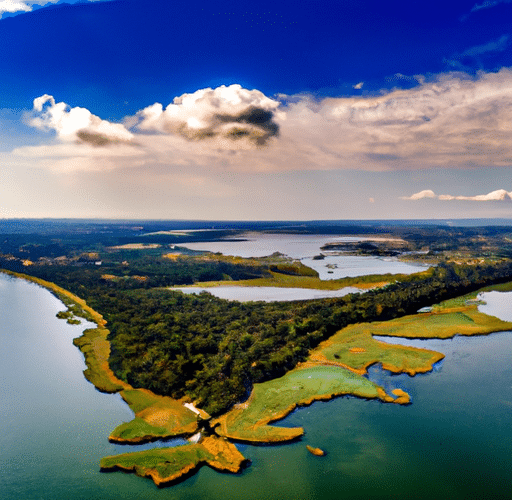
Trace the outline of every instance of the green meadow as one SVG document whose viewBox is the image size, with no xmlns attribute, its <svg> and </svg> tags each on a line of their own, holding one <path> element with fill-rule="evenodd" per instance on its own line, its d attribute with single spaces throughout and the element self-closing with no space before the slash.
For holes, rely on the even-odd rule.
<svg viewBox="0 0 512 500">
<path fill-rule="evenodd" d="M 381 398 L 379 387 L 365 378 L 346 369 L 334 366 L 319 366 L 298 368 L 277 379 L 255 385 L 248 401 L 235 406 L 232 410 L 215 421 L 217 433 L 233 439 L 255 442 L 274 442 L 285 441 L 299 437 L 303 434 L 303 429 L 299 428 L 292 429 L 288 428 L 271 427 L 267 424 L 283 418 L 297 407 L 310 404 L 316 400 L 326 400 L 339 395 L 352 395 L 364 398 Z"/>
</svg>

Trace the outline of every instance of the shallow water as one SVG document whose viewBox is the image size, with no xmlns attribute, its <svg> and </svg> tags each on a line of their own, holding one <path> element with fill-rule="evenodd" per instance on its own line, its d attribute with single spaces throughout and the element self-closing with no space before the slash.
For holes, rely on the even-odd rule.
<svg viewBox="0 0 512 500">
<path fill-rule="evenodd" d="M 84 365 L 81 353 L 72 344 L 72 338 L 80 334 L 84 326 L 72 326 L 54 317 L 63 305 L 47 291 L 29 283 L 0 275 L 0 350 L 3 359 L 0 365 L 1 390 L 0 421 L 3 431 L 0 436 L 0 499 L 5 500 L 90 500 L 191 499 L 224 500 L 370 499 L 509 498 L 512 463 L 512 332 L 443 341 L 426 341 L 420 345 L 445 352 L 446 358 L 433 373 L 414 377 L 390 375 L 377 369 L 370 375 L 391 387 L 400 387 L 412 394 L 413 404 L 407 407 L 351 398 L 341 398 L 295 411 L 278 425 L 305 426 L 304 440 L 288 445 L 263 447 L 238 445 L 243 454 L 253 462 L 241 475 L 219 474 L 205 467 L 195 476 L 176 486 L 160 490 L 149 480 L 121 473 L 103 474 L 99 472 L 99 462 L 102 456 L 141 448 L 108 444 L 107 436 L 116 425 L 131 418 L 132 413 L 117 395 L 101 394 L 82 377 Z M 326 457 L 315 457 L 305 450 L 306 443 L 327 451 Z"/>
</svg>

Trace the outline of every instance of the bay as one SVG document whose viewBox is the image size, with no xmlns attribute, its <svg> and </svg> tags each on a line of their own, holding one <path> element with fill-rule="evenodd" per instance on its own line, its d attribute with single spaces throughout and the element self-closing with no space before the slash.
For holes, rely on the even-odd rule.
<svg viewBox="0 0 512 500">
<path fill-rule="evenodd" d="M 160 490 L 149 480 L 121 473 L 99 473 L 99 461 L 103 456 L 141 448 L 109 444 L 107 436 L 116 425 L 131 418 L 132 413 L 117 395 L 101 394 L 83 378 L 83 356 L 72 344 L 72 338 L 80 335 L 84 325 L 72 326 L 54 316 L 64 306 L 46 290 L 24 281 L 0 275 L 0 365 L 1 387 L 0 423 L 3 431 L 0 435 L 0 496 L 3 500 L 68 499 L 178 499 L 362 499 L 509 498 L 509 472 L 512 467 L 512 354 L 512 331 L 474 338 L 457 337 L 446 341 L 424 341 L 420 345 L 445 352 L 446 356 L 433 373 L 411 377 L 405 375 L 393 376 L 376 368 L 369 374 L 390 387 L 401 387 L 413 396 L 413 404 L 407 407 L 351 398 L 340 398 L 297 410 L 278 425 L 304 426 L 306 434 L 301 441 L 284 446 L 260 446 L 238 445 L 242 453 L 253 462 L 241 475 L 220 474 L 204 466 L 197 475 L 178 485 Z M 326 457 L 315 457 L 306 451 L 305 444 L 326 449 Z"/>
</svg>

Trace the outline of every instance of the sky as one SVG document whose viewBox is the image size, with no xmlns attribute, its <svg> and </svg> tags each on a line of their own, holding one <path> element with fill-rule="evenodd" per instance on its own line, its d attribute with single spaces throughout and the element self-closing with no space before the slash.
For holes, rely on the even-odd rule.
<svg viewBox="0 0 512 500">
<path fill-rule="evenodd" d="M 393 1 L 341 0 L 182 2 L 167 0 L 0 0 L 0 218 L 39 217 L 235 220 L 416 219 L 451 218 L 512 218 L 512 0 Z"/>
</svg>

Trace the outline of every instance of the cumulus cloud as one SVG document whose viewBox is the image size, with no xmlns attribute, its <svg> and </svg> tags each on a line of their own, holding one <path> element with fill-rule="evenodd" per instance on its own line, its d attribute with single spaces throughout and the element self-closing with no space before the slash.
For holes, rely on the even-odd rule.
<svg viewBox="0 0 512 500">
<path fill-rule="evenodd" d="M 59 3 L 64 3 L 63 0 L 0 0 L 0 18 L 4 13 L 8 13 L 12 14 L 18 12 L 31 12 L 33 9 L 33 5 L 45 6 L 47 5 Z M 99 1 L 104 1 L 102 0 L 89 0 L 90 2 Z"/>
<path fill-rule="evenodd" d="M 438 198 L 432 190 L 424 190 L 422 191 L 414 194 L 408 197 L 401 197 L 401 199 L 408 200 L 417 200 L 427 198 Z"/>
<path fill-rule="evenodd" d="M 97 146 L 104 146 L 114 143 L 131 141 L 134 135 L 122 125 L 108 122 L 94 115 L 88 109 L 77 107 L 71 108 L 64 102 L 56 103 L 53 96 L 46 94 L 35 99 L 33 103 L 33 110 L 31 115 L 28 119 L 28 123 L 32 126 L 45 131 L 55 131 L 60 139 L 64 141 L 76 141 Z"/>
<path fill-rule="evenodd" d="M 413 169 L 432 167 L 464 167 L 507 166 L 512 164 L 512 72 L 506 68 L 497 73 L 479 74 L 475 79 L 460 73 L 443 75 L 408 90 L 397 90 L 375 97 L 330 98 L 320 101 L 304 97 L 286 108 L 286 125 L 281 126 L 282 144 L 287 140 L 294 140 L 295 155 L 302 153 L 307 161 L 329 168 L 350 168 L 368 170 Z"/>
<path fill-rule="evenodd" d="M 23 11 L 27 12 L 32 10 L 30 6 L 25 2 L 13 0 L 0 0 L 0 15 L 6 12 L 11 13 L 17 12 L 19 11 Z"/>
<path fill-rule="evenodd" d="M 58 2 L 60 0 L 0 0 L 0 16 L 5 12 L 9 13 L 22 12 L 28 12 L 32 11 L 32 5 L 40 5 L 53 4 Z"/>
<path fill-rule="evenodd" d="M 266 144 L 270 138 L 279 136 L 279 126 L 274 120 L 280 103 L 266 96 L 258 90 L 247 90 L 238 85 L 227 86 L 222 86 L 215 89 L 208 88 L 178 97 L 164 109 L 160 103 L 156 103 L 144 109 L 138 113 L 134 125 L 136 130 L 140 131 L 178 134 L 187 139 L 194 140 L 210 139 L 215 138 L 234 141 L 241 139 L 247 139 L 258 145 Z"/>
<path fill-rule="evenodd" d="M 136 145 L 146 156 L 148 164 L 191 165 L 210 171 L 255 172 L 338 170 L 346 169 L 368 171 L 411 170 L 430 168 L 483 168 L 512 166 L 512 71 L 506 68 L 496 73 L 480 73 L 475 78 L 459 72 L 432 77 L 427 81 L 417 77 L 418 85 L 406 90 L 395 90 L 375 96 L 319 99 L 309 95 L 283 96 L 271 98 L 256 90 L 245 89 L 238 85 L 201 90 L 175 98 L 166 108 L 156 103 L 125 119 L 123 124 L 108 122 L 79 107 L 71 108 L 47 94 L 36 99 L 28 122 L 39 129 L 55 131 L 59 143 L 71 143 L 77 148 L 93 145 L 102 150 L 114 142 Z"/>
<path fill-rule="evenodd" d="M 407 197 L 402 197 L 400 199 L 414 201 L 424 199 L 436 199 L 446 201 L 456 200 L 463 201 L 512 201 L 512 191 L 508 192 L 502 188 L 483 195 L 469 196 L 438 195 L 437 195 L 431 190 L 424 190 Z"/>
</svg>

